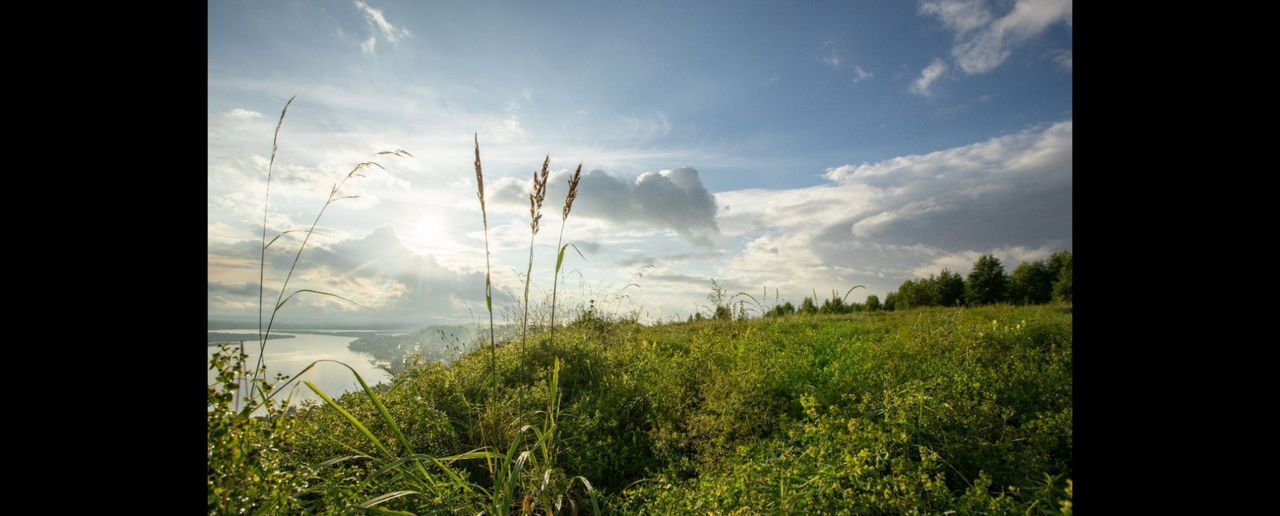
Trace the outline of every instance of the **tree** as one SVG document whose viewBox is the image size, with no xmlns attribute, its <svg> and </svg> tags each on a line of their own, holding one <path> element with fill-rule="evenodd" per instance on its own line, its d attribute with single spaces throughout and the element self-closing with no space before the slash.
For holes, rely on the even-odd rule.
<svg viewBox="0 0 1280 516">
<path fill-rule="evenodd" d="M 917 280 L 907 280 L 899 287 L 898 291 L 897 304 L 899 308 L 910 308 L 930 306 L 935 305 L 933 283 L 933 278 L 925 278 Z"/>
<path fill-rule="evenodd" d="M 952 272 L 948 269 L 944 268 L 935 280 L 931 275 L 933 289 L 934 293 L 933 297 L 937 304 L 944 306 L 953 307 L 963 303 L 965 285 L 962 277 L 957 273 Z"/>
<path fill-rule="evenodd" d="M 814 300 L 809 297 L 805 297 L 798 312 L 809 314 L 814 314 L 818 312 L 817 306 L 815 306 Z"/>
<path fill-rule="evenodd" d="M 871 311 L 875 311 L 880 310 L 881 306 L 880 300 L 875 294 L 867 296 L 865 303 L 866 310 Z"/>
<path fill-rule="evenodd" d="M 1070 251 L 1059 251 L 1052 254 L 1048 260 L 1048 265 L 1055 275 L 1055 283 L 1060 278 L 1063 271 L 1071 266 L 1072 254 Z"/>
<path fill-rule="evenodd" d="M 1061 251 L 1050 256 L 1050 265 L 1056 273 L 1056 278 L 1053 284 L 1052 290 L 1053 298 L 1057 300 L 1071 302 L 1072 300 L 1072 264 L 1073 256 L 1071 252 L 1067 251 Z"/>
<path fill-rule="evenodd" d="M 971 306 L 999 303 L 1007 300 L 1008 290 L 1008 279 L 1000 260 L 991 255 L 983 255 L 975 262 L 972 270 L 969 274 L 965 286 L 965 294 L 966 302 Z"/>
<path fill-rule="evenodd" d="M 728 320 L 732 319 L 732 308 L 728 305 L 717 305 L 713 314 L 713 318 L 723 320 Z"/>
<path fill-rule="evenodd" d="M 886 295 L 882 309 L 888 311 L 893 311 L 896 309 L 897 293 L 895 292 L 890 292 L 886 294 Z"/>
<path fill-rule="evenodd" d="M 849 313 L 852 311 L 852 307 L 844 303 L 843 298 L 839 297 L 837 292 L 833 292 L 832 297 L 824 302 L 819 309 L 819 313 L 830 314 L 836 314 Z"/>
<path fill-rule="evenodd" d="M 1010 279 L 1010 301 L 1020 304 L 1040 304 L 1047 303 L 1052 299 L 1053 285 L 1057 275 L 1046 260 L 1021 263 L 1015 270 Z"/>
<path fill-rule="evenodd" d="M 765 315 L 772 317 L 780 317 L 795 313 L 795 307 L 789 302 L 787 302 L 782 304 L 776 305 Z"/>
</svg>

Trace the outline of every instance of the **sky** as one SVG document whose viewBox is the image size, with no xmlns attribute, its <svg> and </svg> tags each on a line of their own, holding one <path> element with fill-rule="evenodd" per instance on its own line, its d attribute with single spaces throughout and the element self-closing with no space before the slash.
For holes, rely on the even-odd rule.
<svg viewBox="0 0 1280 516">
<path fill-rule="evenodd" d="M 562 306 L 587 304 L 647 321 L 681 320 L 706 307 L 713 280 L 729 294 L 745 292 L 766 305 L 863 286 L 849 294 L 849 302 L 884 296 L 904 281 L 948 269 L 964 274 L 982 253 L 998 256 L 1007 269 L 1072 247 L 1072 3 L 1059 0 L 958 0 L 830 2 L 696 2 L 256 1 L 220 0 L 208 4 L 208 321 L 257 324 L 260 273 L 269 314 L 312 221 L 316 224 L 283 294 L 303 288 L 336 294 L 344 299 L 305 292 L 291 298 L 276 318 L 281 326 L 412 328 L 485 319 L 485 241 L 474 169 L 474 139 L 480 140 L 496 311 L 506 321 L 522 292 L 530 251 L 529 202 L 532 175 L 550 155 L 551 180 L 533 250 L 532 299 L 542 303 L 551 292 L 567 179 L 580 163 L 583 179 L 562 236 L 571 243 L 559 288 Z M 281 126 L 268 199 L 267 176 L 275 128 L 287 101 L 296 95 Z M 357 164 L 376 161 L 345 183 L 326 207 L 331 191 Z M 283 232 L 262 257 L 264 200 L 267 240 Z M 413 156 L 375 153 L 400 149 Z"/>
</svg>

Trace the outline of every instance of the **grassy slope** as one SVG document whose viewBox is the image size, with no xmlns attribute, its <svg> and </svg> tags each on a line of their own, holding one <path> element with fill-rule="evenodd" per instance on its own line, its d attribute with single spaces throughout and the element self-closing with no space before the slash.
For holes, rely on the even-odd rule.
<svg viewBox="0 0 1280 516">
<path fill-rule="evenodd" d="M 730 322 L 711 321 L 655 327 L 599 323 L 559 330 L 555 346 L 539 334 L 522 357 L 517 346 L 502 347 L 497 355 L 501 388 L 497 403 L 484 403 L 490 386 L 488 352 L 470 354 L 452 367 L 433 365 L 404 372 L 380 395 L 418 452 L 443 456 L 486 446 L 505 449 L 521 424 L 540 424 L 552 357 L 562 359 L 559 464 L 568 475 L 583 475 L 608 496 L 613 511 L 662 513 L 885 512 L 941 512 L 947 510 L 996 512 L 1057 511 L 1069 495 L 1066 480 L 1071 477 L 1072 339 L 1070 305 L 917 310 Z M 286 464 L 313 464 L 358 450 L 373 455 L 373 447 L 328 406 L 303 412 L 297 436 L 283 449 Z M 353 486 L 364 473 L 354 460 L 321 471 L 331 489 L 306 500 L 315 509 L 334 509 L 394 490 L 394 485 Z M 339 401 L 387 443 L 394 442 L 390 429 L 380 421 L 366 397 L 348 394 Z M 386 506 L 419 512 L 442 508 L 458 501 L 405 499 Z M 482 461 L 461 466 L 473 481 L 488 482 Z"/>
</svg>

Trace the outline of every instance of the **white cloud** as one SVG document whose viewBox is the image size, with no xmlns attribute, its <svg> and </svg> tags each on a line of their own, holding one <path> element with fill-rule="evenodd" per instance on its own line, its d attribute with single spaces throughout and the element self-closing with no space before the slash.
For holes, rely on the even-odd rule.
<svg viewBox="0 0 1280 516">
<path fill-rule="evenodd" d="M 832 67 L 834 69 L 838 69 L 840 65 L 841 59 L 834 47 L 835 41 L 828 39 L 823 46 L 827 51 L 825 56 L 821 57 L 821 61 L 825 64 Z"/>
<path fill-rule="evenodd" d="M 642 173 L 632 182 L 595 170 L 583 173 L 577 199 L 572 210 L 572 215 L 606 222 L 610 228 L 627 228 L 649 233 L 671 231 L 699 246 L 712 247 L 721 232 L 716 223 L 717 206 L 715 197 L 703 185 L 696 169 L 685 167 L 676 169 Z M 498 181 L 491 188 L 494 206 L 524 210 L 528 208 L 529 179 L 508 177 Z M 544 206 L 544 224 L 560 213 L 570 170 L 559 170 L 551 174 Z"/>
<path fill-rule="evenodd" d="M 1072 121 L 1065 121 L 956 148 L 869 163 L 832 167 L 823 175 L 830 183 L 813 187 L 784 190 L 746 190 L 717 193 L 722 209 L 717 221 L 727 236 L 747 242 L 739 254 L 730 258 L 724 277 L 742 282 L 782 287 L 784 296 L 808 295 L 810 288 L 834 288 L 864 283 L 870 292 L 858 290 L 851 300 L 868 293 L 882 294 L 896 288 L 903 280 L 947 267 L 963 273 L 979 254 L 994 253 L 1012 267 L 1021 261 L 1042 258 L 1055 249 L 1071 248 L 1071 177 Z"/>
<path fill-rule="evenodd" d="M 1070 25 L 1072 14 L 1072 0 L 1017 0 L 1008 13 L 996 19 L 982 0 L 925 0 L 920 5 L 920 13 L 937 17 L 946 27 L 954 32 L 955 44 L 952 49 L 952 54 L 960 68 L 968 75 L 986 73 L 1001 65 L 1018 47 L 1043 33 L 1047 29 L 1060 21 Z"/>
<path fill-rule="evenodd" d="M 499 121 L 496 125 L 482 135 L 487 143 L 502 144 L 525 141 L 528 133 L 526 129 L 522 126 L 518 116 L 513 115 Z"/>
<path fill-rule="evenodd" d="M 935 274 L 945 268 L 953 272 L 966 276 L 970 271 L 974 262 L 982 255 L 992 255 L 1001 261 L 1006 273 L 1011 273 L 1019 264 L 1048 258 L 1054 252 L 1061 249 L 1059 242 L 1053 242 L 1034 248 L 1030 248 L 1023 246 L 1016 246 L 993 248 L 985 251 L 969 250 L 947 254 L 936 258 L 930 262 L 914 269 L 912 274 L 917 278 L 926 278 L 931 274 Z"/>
<path fill-rule="evenodd" d="M 362 0 L 355 0 L 354 4 L 363 14 L 370 27 L 375 30 L 390 44 L 395 45 L 402 39 L 413 35 L 406 26 L 396 27 L 387 20 L 382 10 L 372 7 Z M 375 34 L 371 33 L 368 39 L 361 43 L 362 51 L 366 54 L 373 54 L 376 48 L 376 41 Z"/>
<path fill-rule="evenodd" d="M 1073 52 L 1069 49 L 1056 51 L 1052 55 L 1052 59 L 1064 70 L 1068 72 L 1072 71 L 1073 61 Z"/>
<path fill-rule="evenodd" d="M 456 321 L 465 317 L 467 305 L 475 308 L 483 306 L 483 273 L 453 270 L 442 265 L 433 257 L 419 255 L 406 248 L 394 230 L 382 226 L 364 237 L 341 239 L 329 245 L 312 245 L 305 250 L 288 289 L 308 288 L 335 293 L 359 303 L 362 307 L 323 296 L 297 296 L 281 313 L 281 323 L 296 324 L 331 323 L 336 317 L 348 323 L 399 325 Z M 234 243 L 209 243 L 210 272 L 209 285 L 210 316 L 235 319 L 251 319 L 256 306 L 258 269 L 257 240 L 246 240 Z M 268 253 L 266 289 L 270 297 L 278 294 L 283 273 L 288 269 L 293 257 L 291 253 Z"/>
<path fill-rule="evenodd" d="M 239 120 L 251 120 L 264 118 L 262 114 L 258 112 L 240 108 L 236 108 L 228 112 L 227 116 L 232 119 Z"/>
<path fill-rule="evenodd" d="M 655 163 L 710 163 L 732 168 L 735 157 L 676 149 L 659 151 L 615 143 L 626 138 L 662 138 L 671 126 L 660 113 L 600 114 L 607 122 L 591 130 L 616 133 L 603 143 L 577 143 L 529 137 L 523 142 L 514 128 L 540 127 L 522 95 L 494 94 L 488 114 L 444 109 L 429 92 L 379 90 L 375 84 L 359 88 L 214 78 L 209 87 L 287 99 L 290 92 L 305 91 L 285 122 L 272 188 L 269 226 L 273 232 L 310 223 L 334 180 L 376 150 L 406 148 L 419 158 L 386 159 L 386 171 L 378 170 L 348 186 L 363 197 L 333 205 L 320 223 L 323 231 L 303 259 L 305 285 L 346 293 L 411 321 L 466 320 L 466 308 L 482 306 L 484 251 L 471 160 L 471 132 L 480 129 L 490 193 L 512 186 L 510 202 L 489 204 L 496 285 L 508 291 L 517 286 L 528 256 L 527 187 L 529 174 L 549 151 L 558 169 L 586 159 L 590 170 L 604 169 L 615 175 L 584 171 L 582 191 L 565 235 L 566 241 L 588 240 L 601 246 L 571 266 L 589 283 L 627 284 L 626 274 L 647 262 L 660 266 L 641 291 L 627 290 L 638 306 L 685 313 L 705 296 L 710 277 L 759 296 L 760 286 L 781 287 L 783 298 L 862 283 L 880 295 L 940 258 L 972 252 L 1022 248 L 1033 251 L 1070 243 L 1070 120 L 952 149 L 830 168 L 822 185 L 786 190 L 743 190 L 711 194 L 692 168 L 640 173 Z M 257 281 L 257 250 L 262 220 L 263 184 L 276 115 L 232 118 L 227 106 L 209 113 L 209 280 L 210 317 L 252 312 L 255 303 L 232 295 L 245 284 Z M 560 211 L 568 169 L 554 175 L 536 251 L 534 292 L 550 283 L 549 263 Z M 398 245 L 419 257 L 422 270 L 446 269 L 466 278 L 400 276 L 387 264 L 396 247 L 361 240 L 382 224 L 393 227 Z M 303 301 L 304 305 L 343 322 L 355 321 L 365 313 L 318 299 Z M 327 255 L 355 251 L 354 242 L 378 252 L 337 261 Z M 326 123 L 348 110 L 355 121 L 336 130 Z M 250 243 L 239 253 L 225 253 L 214 248 L 242 241 Z M 502 107 L 508 97 L 526 107 L 508 112 Z M 358 277 L 347 283 L 325 278 L 350 274 Z M 279 251 L 296 248 L 297 241 L 285 239 Z M 496 144 L 500 130 L 506 130 L 510 143 Z M 438 304 L 425 291 L 444 292 Z M 495 131 L 494 144 L 485 144 L 488 129 Z"/>
<path fill-rule="evenodd" d="M 874 77 L 873 73 L 866 71 L 859 66 L 855 65 L 854 68 L 854 79 L 853 81 L 855 84 L 864 80 L 870 79 Z"/>
<path fill-rule="evenodd" d="M 938 58 L 922 70 L 920 77 L 913 81 L 909 89 L 910 92 L 922 96 L 930 96 L 934 93 L 931 89 L 936 81 L 944 75 L 949 66 L 942 59 Z"/>
<path fill-rule="evenodd" d="M 986 26 L 992 20 L 992 15 L 985 4 L 985 0 L 937 0 L 921 2 L 919 9 L 922 14 L 934 15 L 945 25 L 960 37 L 976 29 Z"/>
</svg>

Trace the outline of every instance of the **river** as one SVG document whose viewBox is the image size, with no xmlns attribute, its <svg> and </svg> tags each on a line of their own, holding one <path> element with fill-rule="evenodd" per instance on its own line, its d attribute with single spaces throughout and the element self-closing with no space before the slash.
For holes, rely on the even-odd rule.
<svg viewBox="0 0 1280 516">
<path fill-rule="evenodd" d="M 273 335 L 294 335 L 293 338 L 267 340 L 264 359 L 268 377 L 273 379 L 278 372 L 293 377 L 317 359 L 335 360 L 349 365 L 359 373 L 370 386 L 389 380 L 391 376 L 385 371 L 378 368 L 372 355 L 349 350 L 348 346 L 356 337 L 321 335 L 283 331 L 272 331 Z M 359 390 L 359 385 L 350 370 L 338 364 L 326 362 L 318 364 L 289 386 L 293 393 L 291 405 L 295 405 L 304 400 L 321 400 L 312 391 L 302 384 L 301 380 L 308 380 L 334 399 L 344 393 Z M 257 361 L 258 343 L 254 341 L 245 341 L 245 351 L 248 356 L 246 369 L 252 369 Z M 229 329 L 225 330 L 210 330 L 210 333 L 233 333 L 256 334 L 257 329 Z M 210 369 L 207 376 L 210 386 L 216 380 L 216 372 Z M 208 349 L 208 357 L 212 357 L 219 348 L 211 345 Z M 290 394 L 280 393 L 277 400 Z"/>
</svg>

